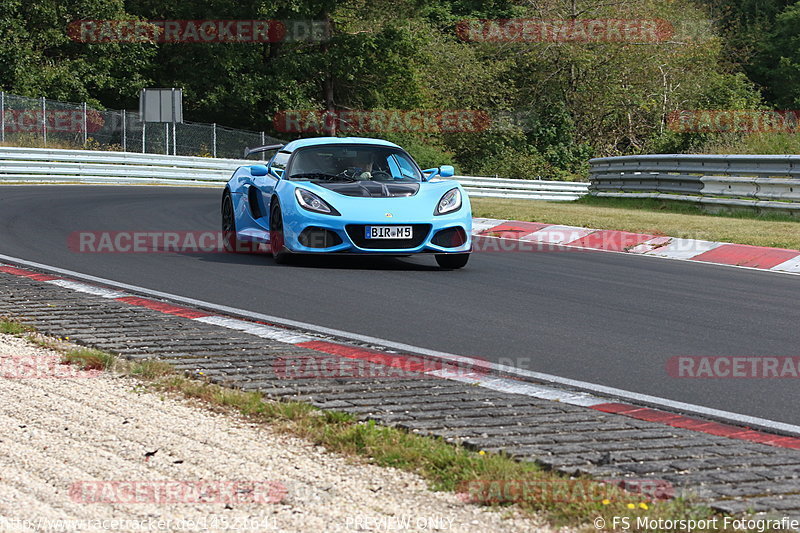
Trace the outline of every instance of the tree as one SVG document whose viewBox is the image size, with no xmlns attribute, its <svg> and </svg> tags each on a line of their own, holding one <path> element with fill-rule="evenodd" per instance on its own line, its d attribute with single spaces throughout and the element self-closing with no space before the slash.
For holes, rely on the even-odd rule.
<svg viewBox="0 0 800 533">
<path fill-rule="evenodd" d="M 124 10 L 120 0 L 5 0 L 0 18 L 0 88 L 26 96 L 46 96 L 50 98 L 75 101 L 87 101 L 95 105 L 103 103 L 114 104 L 134 96 L 148 81 L 142 73 L 155 51 L 152 46 L 128 43 L 86 43 L 73 41 L 67 32 L 70 22 L 83 19 L 129 19 L 133 17 Z"/>
</svg>

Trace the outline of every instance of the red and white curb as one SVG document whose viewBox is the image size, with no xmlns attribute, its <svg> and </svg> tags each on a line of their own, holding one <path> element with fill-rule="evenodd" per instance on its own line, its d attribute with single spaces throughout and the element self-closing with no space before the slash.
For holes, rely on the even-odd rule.
<svg viewBox="0 0 800 533">
<path fill-rule="evenodd" d="M 282 326 L 235 318 L 143 297 L 127 292 L 8 265 L 0 264 L 0 272 L 25 277 L 64 288 L 214 325 L 340 357 L 357 359 L 438 378 L 458 381 L 501 392 L 519 394 L 581 407 L 708 434 L 784 448 L 800 449 L 800 437 L 784 436 L 730 424 L 709 421 L 656 409 L 613 401 L 595 394 L 561 389 L 524 381 L 520 378 L 531 378 L 584 388 L 589 384 L 545 374 L 524 371 L 472 358 L 447 354 L 437 354 L 421 349 L 411 351 L 437 359 L 440 364 L 430 365 L 418 359 L 408 364 L 413 355 L 383 352 L 320 339 Z M 672 401 L 629 392 L 630 397 L 651 403 L 660 400 L 662 405 L 742 422 L 750 422 L 758 426 L 800 435 L 800 427 L 792 425 Z M 191 300 L 138 287 L 137 292 L 152 293 L 180 300 Z M 614 397 L 628 392 L 595 385 L 596 390 L 607 391 Z M 73 273 L 80 277 L 124 287 L 124 284 L 80 274 Z M 66 272 L 62 269 L 19 260 L 34 267 Z M 517 374 L 519 378 L 491 375 L 492 373 Z M 467 371 L 453 363 L 465 364 L 473 370 Z M 199 301 L 205 307 L 224 307 Z"/>
<path fill-rule="evenodd" d="M 573 248 L 629 253 L 657 257 L 702 262 L 796 274 L 800 274 L 800 251 L 794 250 L 671 237 L 611 230 L 602 230 L 552 224 L 481 218 L 473 220 L 473 234 L 477 236 L 494 237 L 532 243 L 555 245 Z"/>
</svg>

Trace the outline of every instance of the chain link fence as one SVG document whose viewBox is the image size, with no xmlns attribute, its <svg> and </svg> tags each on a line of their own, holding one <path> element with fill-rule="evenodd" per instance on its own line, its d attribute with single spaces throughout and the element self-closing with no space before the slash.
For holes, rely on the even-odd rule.
<svg viewBox="0 0 800 533">
<path fill-rule="evenodd" d="M 68 103 L 41 98 L 31 98 L 0 92 L 0 144 L 16 146 L 64 148 L 83 148 L 146 153 L 229 158 L 241 158 L 245 147 L 252 147 L 282 142 L 264 133 L 224 127 L 214 124 L 187 122 L 174 124 L 168 123 L 142 123 L 139 113 L 122 110 L 98 110 L 83 104 Z"/>
</svg>

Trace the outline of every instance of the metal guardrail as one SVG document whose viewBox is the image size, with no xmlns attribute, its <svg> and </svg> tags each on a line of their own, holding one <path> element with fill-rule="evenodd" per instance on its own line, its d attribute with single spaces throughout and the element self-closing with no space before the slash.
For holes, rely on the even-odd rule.
<svg viewBox="0 0 800 533">
<path fill-rule="evenodd" d="M 128 184 L 214 185 L 229 180 L 232 173 L 238 166 L 259 163 L 252 160 L 226 159 L 120 152 L 9 147 L 0 147 L 0 182 L 60 182 Z M 517 180 L 488 177 L 455 176 L 450 179 L 459 181 L 471 196 L 548 200 L 553 201 L 574 200 L 588 193 L 588 183 L 533 180 Z"/>
<path fill-rule="evenodd" d="M 467 191 L 472 197 L 485 197 L 555 201 L 570 201 L 575 200 L 587 194 L 589 184 L 584 182 L 572 182 L 556 181 L 509 179 L 489 177 L 455 176 L 447 179 L 457 180 Z"/>
<path fill-rule="evenodd" d="M 694 202 L 701 205 L 712 206 L 749 207 L 768 210 L 781 210 L 800 215 L 800 156 L 786 155 L 773 156 L 765 155 L 698 155 L 666 154 L 599 158 L 590 160 L 590 194 L 596 196 L 638 198 L 653 198 Z"/>
<path fill-rule="evenodd" d="M 0 147 L 0 180 L 7 182 L 66 182 L 130 184 L 139 183 L 162 184 L 213 184 L 228 180 L 235 169 L 241 165 L 258 163 L 253 161 L 124 152 L 6 147 Z"/>
</svg>

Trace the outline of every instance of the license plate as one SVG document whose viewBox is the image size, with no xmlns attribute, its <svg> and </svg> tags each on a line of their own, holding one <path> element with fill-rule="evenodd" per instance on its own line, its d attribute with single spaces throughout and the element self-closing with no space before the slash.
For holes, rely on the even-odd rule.
<svg viewBox="0 0 800 533">
<path fill-rule="evenodd" d="M 365 226 L 366 239 L 411 239 L 413 236 L 412 226 Z"/>
</svg>

